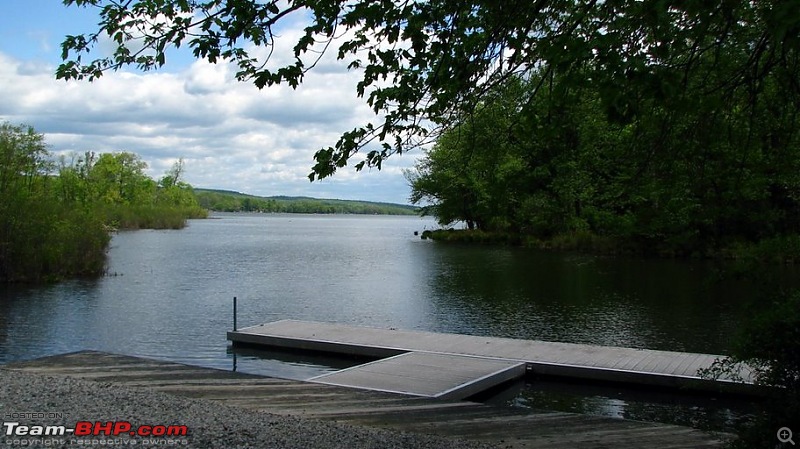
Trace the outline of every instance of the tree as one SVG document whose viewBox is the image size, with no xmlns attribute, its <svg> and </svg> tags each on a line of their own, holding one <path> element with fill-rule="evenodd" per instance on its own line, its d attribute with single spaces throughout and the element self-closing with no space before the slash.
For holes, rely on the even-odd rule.
<svg viewBox="0 0 800 449">
<path fill-rule="evenodd" d="M 193 192 L 192 186 L 183 180 L 183 176 L 185 171 L 185 161 L 181 158 L 173 164 L 173 165 L 161 179 L 158 184 L 158 188 L 157 201 L 174 206 L 191 207 L 199 207 L 197 200 Z"/>
<path fill-rule="evenodd" d="M 44 143 L 44 137 L 29 126 L 13 125 L 5 122 L 0 124 L 0 198 L 3 204 L 7 204 L 17 198 L 34 194 L 38 186 L 36 181 L 44 175 L 48 174 L 52 168 L 49 159 L 49 154 Z"/>
<path fill-rule="evenodd" d="M 95 154 L 92 152 L 86 152 L 82 157 L 72 153 L 68 160 L 67 155 L 61 155 L 58 160 L 58 175 L 57 182 L 62 202 L 86 204 L 90 201 L 90 187 L 88 183 L 88 176 L 95 159 Z"/>
<path fill-rule="evenodd" d="M 457 125 L 479 105 L 487 93 L 512 77 L 529 78 L 532 73 L 557 74 L 575 85 L 598 85 L 605 110 L 617 120 L 630 121 L 651 101 L 668 106 L 685 98 L 681 93 L 723 92 L 727 97 L 745 96 L 750 104 L 760 101 L 765 83 L 775 82 L 784 96 L 798 99 L 800 85 L 796 77 L 800 42 L 800 4 L 795 0 L 705 2 L 696 0 L 567 0 L 457 1 L 289 0 L 63 0 L 66 5 L 97 7 L 101 20 L 95 32 L 67 36 L 62 45 L 63 64 L 57 69 L 58 78 L 97 78 L 107 71 L 131 65 L 147 71 L 165 65 L 168 48 L 187 45 L 196 57 L 212 62 L 229 61 L 238 66 L 237 79 L 251 81 L 260 88 L 284 82 L 296 88 L 324 51 L 336 51 L 337 57 L 363 73 L 357 91 L 381 118 L 344 133 L 334 145 L 317 151 L 310 180 L 331 175 L 364 148 L 368 152 L 355 168 L 380 167 L 384 159 L 432 141 L 442 131 Z M 305 22 L 304 32 L 295 43 L 291 63 L 276 68 L 267 64 L 281 34 L 276 31 L 291 18 Z M 111 56 L 92 59 L 95 46 L 108 36 L 117 47 Z"/>
<path fill-rule="evenodd" d="M 15 281 L 35 281 L 72 275 L 97 274 L 103 270 L 105 259 L 105 250 L 110 239 L 99 218 L 90 214 L 83 208 L 65 204 L 58 197 L 57 180 L 53 180 L 53 165 L 42 134 L 37 133 L 32 127 L 2 123 L 0 127 L 0 282 Z"/>
<path fill-rule="evenodd" d="M 114 153 L 104 153 L 99 156 L 92 166 L 89 172 L 89 177 L 93 186 L 95 198 L 110 204 L 147 204 L 152 202 L 155 196 L 156 183 L 143 172 L 148 167 L 138 154 L 127 152 L 116 152 Z"/>
<path fill-rule="evenodd" d="M 181 158 L 175 162 L 170 170 L 163 176 L 159 182 L 159 187 L 166 189 L 183 183 L 183 176 L 185 169 L 185 164 L 183 158 Z"/>
<path fill-rule="evenodd" d="M 527 100 L 526 83 L 514 78 L 495 91 L 468 117 L 458 125 L 442 134 L 431 151 L 426 152 L 426 157 L 418 162 L 413 170 L 406 170 L 405 175 L 412 188 L 410 200 L 414 204 L 426 203 L 422 213 L 436 216 L 440 224 L 447 225 L 457 221 L 464 221 L 470 229 L 505 231 L 518 227 L 513 215 L 519 206 L 519 183 L 527 168 L 522 156 L 516 135 L 520 130 L 517 113 L 519 106 Z"/>
<path fill-rule="evenodd" d="M 422 214 L 435 216 L 440 225 L 446 226 L 454 222 L 461 221 L 465 222 L 469 229 L 481 228 L 483 223 L 478 220 L 474 211 L 477 200 L 475 191 L 469 186 L 463 156 L 460 152 L 461 148 L 457 146 L 449 145 L 450 141 L 444 136 L 431 151 L 427 153 L 425 158 L 419 161 L 412 170 L 406 170 L 405 175 L 412 188 L 410 199 L 413 204 L 423 203 Z"/>
</svg>

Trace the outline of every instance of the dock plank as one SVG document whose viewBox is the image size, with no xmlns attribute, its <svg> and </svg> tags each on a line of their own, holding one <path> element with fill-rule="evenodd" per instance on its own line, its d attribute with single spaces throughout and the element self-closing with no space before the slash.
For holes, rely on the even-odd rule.
<svg viewBox="0 0 800 449">
<path fill-rule="evenodd" d="M 109 382 L 132 388 L 154 389 L 173 395 L 213 401 L 239 408 L 396 430 L 470 439 L 500 444 L 504 448 L 542 449 L 556 447 L 609 448 L 721 448 L 730 435 L 707 433 L 686 427 L 536 410 L 504 408 L 469 402 L 434 399 L 354 389 L 322 384 L 271 378 L 247 374 L 89 351 L 3 365 L 0 368 L 80 378 L 90 381 Z M 179 373 L 184 377 L 181 383 L 164 377 L 164 372 Z M 137 372 L 136 376 L 120 375 L 123 368 Z"/>
</svg>

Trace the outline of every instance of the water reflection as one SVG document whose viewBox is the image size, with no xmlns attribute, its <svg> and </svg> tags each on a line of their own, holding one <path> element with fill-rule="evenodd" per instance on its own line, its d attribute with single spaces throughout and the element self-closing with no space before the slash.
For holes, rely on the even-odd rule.
<svg viewBox="0 0 800 449">
<path fill-rule="evenodd" d="M 372 361 L 374 359 L 326 355 L 328 354 L 272 350 L 268 350 L 236 346 L 238 347 L 228 347 L 227 352 L 232 358 L 232 370 L 242 372 L 296 380 L 306 380 L 314 377 L 348 368 Z"/>
<path fill-rule="evenodd" d="M 86 293 L 97 286 L 98 280 L 73 280 L 58 284 L 43 286 L 3 286 L 3 295 L 0 301 L 0 321 L 3 329 L 0 342 L 0 357 L 5 353 L 4 348 L 21 348 L 33 357 L 51 354 L 55 352 L 69 352 L 75 348 L 90 345 L 93 338 L 91 329 L 95 326 L 93 315 L 96 305 Z"/>
<path fill-rule="evenodd" d="M 706 282 L 715 268 L 709 263 L 664 260 L 651 260 L 567 255 L 512 248 L 483 248 L 441 245 L 431 265 L 433 275 L 428 282 L 442 327 L 449 330 L 459 328 L 467 333 L 521 338 L 695 352 L 725 352 L 729 346 L 729 336 L 737 327 L 741 304 L 753 289 L 741 281 Z"/>
<path fill-rule="evenodd" d="M 674 424 L 712 431 L 734 432 L 752 419 L 758 410 L 758 403 L 752 399 L 721 397 L 711 395 L 653 391 L 651 390 L 623 389 L 619 386 L 595 385 L 537 380 L 516 382 L 491 396 L 480 398 L 489 404 L 577 413 L 623 419 Z"/>
</svg>

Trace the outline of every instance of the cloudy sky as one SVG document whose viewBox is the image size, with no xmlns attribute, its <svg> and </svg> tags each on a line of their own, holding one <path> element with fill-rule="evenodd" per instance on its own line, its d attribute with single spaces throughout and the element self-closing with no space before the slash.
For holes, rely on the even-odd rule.
<svg viewBox="0 0 800 449">
<path fill-rule="evenodd" d="M 375 118 L 368 106 L 354 94 L 359 74 L 346 71 L 346 64 L 327 57 L 310 73 L 297 91 L 283 86 L 259 90 L 250 83 L 236 82 L 232 67 L 195 61 L 187 52 L 172 54 L 163 70 L 141 73 L 131 69 L 108 73 L 97 81 L 56 81 L 54 73 L 60 61 L 60 45 L 65 35 L 95 31 L 99 18 L 93 9 L 65 8 L 59 0 L 0 0 L 0 121 L 30 125 L 44 135 L 53 153 L 128 151 L 138 153 L 149 165 L 149 174 L 158 179 L 179 157 L 186 161 L 186 180 L 196 187 L 229 189 L 257 195 L 294 195 L 407 203 L 410 191 L 401 169 L 413 166 L 419 150 L 388 159 L 381 170 L 356 172 L 351 168 L 342 169 L 332 178 L 311 183 L 307 179 L 316 149 L 333 145 L 340 134 Z M 299 32 L 289 24 L 279 31 L 283 40 L 274 56 L 276 64 L 290 56 L 291 40 Z"/>
</svg>

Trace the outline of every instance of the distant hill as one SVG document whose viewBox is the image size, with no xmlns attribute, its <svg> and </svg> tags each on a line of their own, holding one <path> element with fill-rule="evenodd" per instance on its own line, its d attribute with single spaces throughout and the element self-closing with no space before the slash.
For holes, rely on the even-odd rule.
<svg viewBox="0 0 800 449">
<path fill-rule="evenodd" d="M 417 214 L 417 208 L 413 206 L 390 203 L 329 199 L 322 199 L 307 197 L 275 196 L 266 197 L 256 196 L 234 191 L 214 189 L 201 189 L 197 188 L 194 192 L 201 207 L 214 211 L 237 212 L 309 213 L 330 214 L 413 215 Z"/>
</svg>

